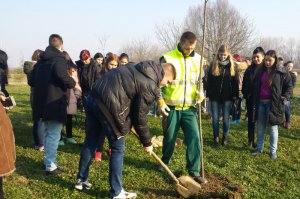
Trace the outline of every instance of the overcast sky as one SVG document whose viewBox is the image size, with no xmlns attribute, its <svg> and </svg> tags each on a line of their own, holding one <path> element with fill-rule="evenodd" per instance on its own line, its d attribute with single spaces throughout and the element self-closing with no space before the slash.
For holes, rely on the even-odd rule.
<svg viewBox="0 0 300 199">
<path fill-rule="evenodd" d="M 143 39 L 148 38 L 155 41 L 155 25 L 163 23 L 171 19 L 179 23 L 181 23 L 186 15 L 189 7 L 194 6 L 199 4 L 203 4 L 203 0 L 129 0 L 123 1 L 111 0 L 107 1 L 95 0 L 50 0 L 46 1 L 30 0 L 0 0 L 1 9 L 0 16 L 1 21 L 0 26 L 0 48 L 6 51 L 9 57 L 9 67 L 20 66 L 21 60 L 30 60 L 32 53 L 35 49 L 45 49 L 48 43 L 48 38 L 51 33 L 58 33 L 63 37 L 65 50 L 69 52 L 73 60 L 77 60 L 80 50 L 87 49 L 93 54 L 101 50 L 99 42 L 99 38 L 105 38 L 106 44 L 106 51 L 111 51 L 119 54 L 123 45 L 127 44 L 133 39 Z M 250 21 L 255 25 L 256 31 L 260 36 L 290 38 L 300 39 L 300 29 L 299 25 L 300 13 L 300 1 L 296 0 L 229 0 L 230 4 L 238 9 L 243 16 L 247 16 Z M 208 0 L 209 3 L 214 0 Z"/>
</svg>

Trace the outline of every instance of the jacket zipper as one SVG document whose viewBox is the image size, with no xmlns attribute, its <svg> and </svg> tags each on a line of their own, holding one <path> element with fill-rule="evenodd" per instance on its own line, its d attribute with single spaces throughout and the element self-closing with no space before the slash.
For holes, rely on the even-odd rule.
<svg viewBox="0 0 300 199">
<path fill-rule="evenodd" d="M 186 71 L 187 73 L 186 68 L 186 58 L 184 58 L 185 72 L 184 88 L 184 99 L 182 109 L 183 110 L 185 104 L 186 98 Z"/>
<path fill-rule="evenodd" d="M 222 79 L 220 90 L 220 96 L 222 92 L 223 83 L 225 72 L 226 72 L 226 68 L 224 67 Z"/>
</svg>

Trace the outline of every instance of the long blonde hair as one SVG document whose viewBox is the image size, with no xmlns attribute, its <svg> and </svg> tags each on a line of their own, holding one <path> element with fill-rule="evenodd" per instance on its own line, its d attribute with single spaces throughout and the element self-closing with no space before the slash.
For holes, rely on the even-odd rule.
<svg viewBox="0 0 300 199">
<path fill-rule="evenodd" d="M 219 49 L 218 48 L 218 53 L 215 55 L 214 60 L 211 67 L 213 77 L 214 76 L 220 76 L 220 72 L 219 55 L 220 53 L 224 53 L 228 54 L 227 60 L 228 59 L 230 63 L 230 74 L 232 77 L 235 76 L 235 62 L 233 60 L 232 55 L 230 51 L 230 47 L 227 45 L 221 45 Z"/>
</svg>

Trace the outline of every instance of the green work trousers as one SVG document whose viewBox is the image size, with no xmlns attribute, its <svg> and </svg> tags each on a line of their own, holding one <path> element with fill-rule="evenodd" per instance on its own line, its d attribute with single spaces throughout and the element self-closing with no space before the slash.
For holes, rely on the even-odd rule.
<svg viewBox="0 0 300 199">
<path fill-rule="evenodd" d="M 163 129 L 164 135 L 162 153 L 163 153 L 162 160 L 165 164 L 169 164 L 171 158 L 174 151 L 176 141 L 179 129 L 181 127 L 183 131 L 184 135 L 184 143 L 186 146 L 186 154 L 187 168 L 190 176 L 200 176 L 200 168 L 201 146 L 200 141 L 198 121 L 198 116 L 196 108 L 190 108 L 186 110 L 179 110 L 171 109 L 168 116 L 163 119 Z"/>
</svg>

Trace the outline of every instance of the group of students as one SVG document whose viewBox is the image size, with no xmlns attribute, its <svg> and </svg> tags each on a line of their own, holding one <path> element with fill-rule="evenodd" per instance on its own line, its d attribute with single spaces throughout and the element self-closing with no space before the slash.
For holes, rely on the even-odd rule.
<svg viewBox="0 0 300 199">
<path fill-rule="evenodd" d="M 72 137 L 73 121 L 73 116 L 76 115 L 78 107 L 84 112 L 84 105 L 88 95 L 90 94 L 91 89 L 94 82 L 106 73 L 119 66 L 127 64 L 129 61 L 129 57 L 126 53 L 122 53 L 119 57 L 115 54 L 111 53 L 107 53 L 106 58 L 99 52 L 95 54 L 93 58 L 88 50 L 81 50 L 79 57 L 80 59 L 74 63 L 67 52 L 63 51 L 64 56 L 67 61 L 67 68 L 68 74 L 78 80 L 80 86 L 76 88 L 71 89 L 67 89 L 67 116 L 65 124 L 66 135 L 65 143 L 63 138 L 63 129 L 62 131 L 60 140 L 58 144 L 60 146 L 64 146 L 66 141 L 67 144 L 77 144 L 76 140 Z M 44 138 L 43 134 L 44 128 L 43 123 L 40 118 L 39 120 L 33 120 L 33 126 L 32 130 L 35 147 L 36 150 L 44 151 Z M 40 57 L 45 51 L 38 49 L 34 51 L 30 61 L 25 61 L 23 67 L 23 72 L 27 75 L 28 83 L 29 85 L 30 77 L 31 73 Z M 99 143 L 95 154 L 95 160 L 101 161 L 105 135 L 104 135 L 99 139 Z M 30 102 L 32 108 L 33 106 L 34 86 L 30 88 Z M 106 152 L 110 155 L 111 151 L 109 148 Z"/>
<path fill-rule="evenodd" d="M 241 99 L 246 99 L 246 107 L 248 122 L 248 145 L 257 149 L 251 154 L 256 155 L 263 153 L 264 139 L 267 125 L 270 133 L 270 149 L 269 154 L 272 159 L 277 159 L 278 128 L 278 124 L 290 129 L 290 101 L 293 96 L 293 88 L 296 84 L 296 73 L 292 72 L 293 65 L 292 60 L 280 65 L 276 51 L 272 50 L 265 52 L 262 47 L 257 47 L 253 52 L 252 61 L 244 72 L 243 77 L 239 73 L 239 68 L 240 60 L 232 56 L 228 46 L 222 45 L 219 49 L 218 53 L 209 67 L 207 72 L 206 83 L 206 94 L 211 106 L 214 141 L 216 144 L 219 143 L 219 123 L 220 113 L 222 114 L 223 126 L 223 130 L 222 145 L 226 145 L 229 132 L 230 118 L 233 102 L 237 101 L 241 113 Z M 255 144 L 255 125 L 257 121 L 257 144 Z"/>
<path fill-rule="evenodd" d="M 45 51 L 36 50 L 32 57 L 33 62 L 25 62 L 24 71 L 28 76 L 28 82 L 31 87 L 31 100 L 33 119 L 33 135 L 36 148 L 44 151 L 44 164 L 47 175 L 57 175 L 61 173 L 56 158 L 57 149 L 61 135 L 63 124 L 66 124 L 67 137 L 66 141 L 70 143 L 77 143 L 72 137 L 72 117 L 77 111 L 77 99 L 82 99 L 86 116 L 85 127 L 86 137 L 81 151 L 77 181 L 75 188 L 79 190 L 90 189 L 92 185 L 88 180 L 90 164 L 93 158 L 100 159 L 103 148 L 104 137 L 107 137 L 110 149 L 109 170 L 110 194 L 111 198 L 135 198 L 137 194 L 125 191 L 122 184 L 122 172 L 125 147 L 125 137 L 134 127 L 138 135 L 145 151 L 151 155 L 152 151 L 151 137 L 147 124 L 148 107 L 157 99 L 159 111 L 164 115 L 162 119 L 163 133 L 162 161 L 169 166 L 174 150 L 179 128 L 183 130 L 186 147 L 186 157 L 188 174 L 198 183 L 206 183 L 207 179 L 200 177 L 201 146 L 196 105 L 202 102 L 205 98 L 203 88 L 198 88 L 201 56 L 195 52 L 197 41 L 195 33 L 188 31 L 183 33 L 178 44 L 174 50 L 167 52 L 161 57 L 160 62 L 148 61 L 137 63 L 129 63 L 128 55 L 123 54 L 119 57 L 112 53 L 108 53 L 105 58 L 99 52 L 92 58 L 88 50 L 81 50 L 80 59 L 74 64 L 67 52 L 63 50 L 63 41 L 60 35 L 54 34 L 49 37 L 49 45 Z M 265 52 L 263 48 L 258 47 L 254 50 L 251 64 L 245 71 L 242 79 L 236 63 L 238 58 L 233 56 L 228 45 L 222 45 L 207 70 L 205 83 L 206 97 L 211 104 L 213 135 L 215 144 L 227 145 L 229 133 L 230 115 L 233 101 L 241 99 L 241 94 L 246 101 L 248 121 L 248 140 L 250 146 L 256 147 L 253 155 L 261 154 L 263 150 L 265 131 L 268 124 L 270 132 L 270 157 L 275 160 L 278 140 L 278 124 L 288 126 L 289 122 L 284 122 L 284 105 L 288 105 L 292 96 L 293 83 L 290 72 L 283 67 L 279 66 L 276 52 L 272 50 Z M 222 113 L 223 120 L 223 135 L 221 141 L 219 135 L 219 119 Z M 257 146 L 255 142 L 254 130 L 257 121 Z M 43 126 L 42 134 L 38 132 L 40 122 Z"/>
</svg>

